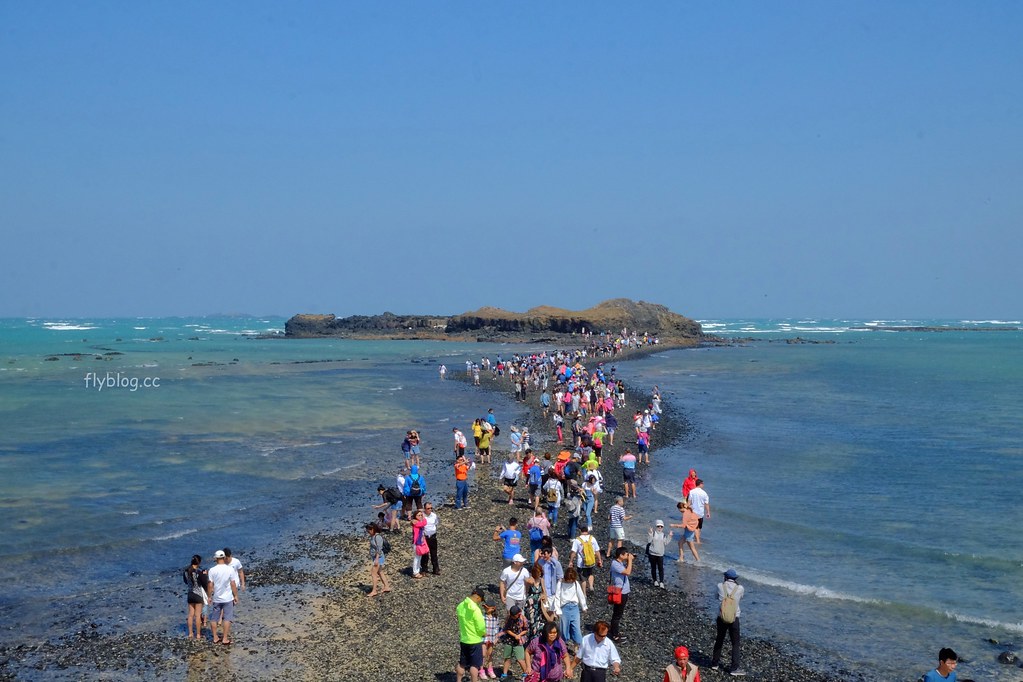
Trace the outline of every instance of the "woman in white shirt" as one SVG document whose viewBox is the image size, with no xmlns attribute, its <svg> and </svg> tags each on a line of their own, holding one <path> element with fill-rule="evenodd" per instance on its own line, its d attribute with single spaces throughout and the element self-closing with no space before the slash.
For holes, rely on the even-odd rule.
<svg viewBox="0 0 1023 682">
<path fill-rule="evenodd" d="M 581 644 L 583 635 L 581 627 L 581 613 L 587 611 L 586 590 L 579 582 L 577 569 L 572 565 L 565 572 L 564 579 L 558 583 L 555 598 L 555 609 L 560 615 L 560 622 L 559 626 L 562 639 L 574 642 L 577 647 Z"/>
</svg>

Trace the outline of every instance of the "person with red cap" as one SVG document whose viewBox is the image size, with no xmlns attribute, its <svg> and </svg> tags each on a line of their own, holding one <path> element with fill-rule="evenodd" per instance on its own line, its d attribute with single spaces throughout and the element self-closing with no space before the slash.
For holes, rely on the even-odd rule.
<svg viewBox="0 0 1023 682">
<path fill-rule="evenodd" d="M 700 676 L 698 667 L 689 661 L 689 650 L 684 646 L 679 646 L 674 650 L 675 663 L 671 664 L 666 667 L 663 682 L 700 682 Z"/>
</svg>

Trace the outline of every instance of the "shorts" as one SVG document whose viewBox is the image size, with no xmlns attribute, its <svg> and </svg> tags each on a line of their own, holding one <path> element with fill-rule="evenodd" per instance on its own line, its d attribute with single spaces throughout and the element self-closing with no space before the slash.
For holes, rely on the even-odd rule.
<svg viewBox="0 0 1023 682">
<path fill-rule="evenodd" d="M 512 488 L 516 487 L 517 483 L 517 479 L 512 479 L 504 478 L 503 481 L 504 486 Z"/>
<path fill-rule="evenodd" d="M 593 576 L 595 566 L 586 567 L 585 566 L 577 568 L 579 575 L 582 579 L 588 579 Z"/>
<path fill-rule="evenodd" d="M 476 668 L 478 669 L 483 667 L 483 660 L 482 643 L 468 644 L 460 642 L 459 665 L 465 668 Z"/>
<path fill-rule="evenodd" d="M 503 659 L 513 659 L 519 661 L 524 660 L 525 657 L 524 648 L 522 644 L 514 645 L 505 643 L 503 646 Z"/>
<path fill-rule="evenodd" d="M 689 542 L 695 538 L 695 531 L 687 529 L 683 529 L 682 540 L 684 542 Z"/>
<path fill-rule="evenodd" d="M 609 527 L 609 535 L 611 540 L 625 540 L 625 535 L 624 528 L 616 527 Z"/>
<path fill-rule="evenodd" d="M 626 483 L 635 483 L 635 469 L 623 469 L 623 481 Z"/>
<path fill-rule="evenodd" d="M 529 484 L 529 491 L 531 496 L 535 496 L 536 495 L 538 490 L 539 490 L 539 484 Z"/>
<path fill-rule="evenodd" d="M 411 448 L 411 454 L 414 455 L 418 456 L 421 454 L 419 445 L 413 445 Z"/>
<path fill-rule="evenodd" d="M 212 610 L 211 617 L 213 621 L 219 621 L 222 613 L 224 622 L 232 622 L 234 619 L 233 602 L 229 601 L 230 602 L 222 602 L 214 603 Z"/>
<path fill-rule="evenodd" d="M 704 522 L 704 518 L 703 517 L 699 518 L 697 529 L 702 529 L 703 527 Z"/>
</svg>

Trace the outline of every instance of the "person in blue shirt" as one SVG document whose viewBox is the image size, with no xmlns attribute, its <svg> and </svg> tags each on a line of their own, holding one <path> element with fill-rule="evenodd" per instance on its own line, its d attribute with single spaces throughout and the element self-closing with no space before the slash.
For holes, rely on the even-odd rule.
<svg viewBox="0 0 1023 682">
<path fill-rule="evenodd" d="M 955 651 L 950 648 L 942 648 L 938 653 L 939 664 L 937 668 L 927 673 L 920 678 L 919 682 L 956 682 L 957 676 L 955 670 L 958 661 L 958 657 Z"/>
<path fill-rule="evenodd" d="M 503 542 L 502 557 L 506 565 L 510 565 L 514 556 L 520 553 L 521 547 L 521 532 L 517 530 L 518 519 L 515 517 L 511 517 L 507 528 L 501 525 L 497 526 L 493 535 L 493 540 Z"/>
<path fill-rule="evenodd" d="M 423 498 L 426 494 L 426 484 L 419 471 L 419 466 L 413 464 L 409 475 L 405 479 L 403 494 L 410 502 L 414 502 L 417 510 L 423 509 Z"/>
</svg>

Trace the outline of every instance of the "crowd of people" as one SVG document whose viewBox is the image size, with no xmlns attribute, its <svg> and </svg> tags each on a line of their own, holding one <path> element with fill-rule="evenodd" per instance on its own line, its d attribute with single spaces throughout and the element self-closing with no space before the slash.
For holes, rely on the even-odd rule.
<svg viewBox="0 0 1023 682">
<path fill-rule="evenodd" d="M 626 390 L 613 365 L 609 367 L 600 358 L 615 358 L 622 349 L 657 340 L 630 334 L 574 352 L 552 352 L 466 362 L 466 378 L 478 385 L 481 374 L 509 385 L 517 401 L 536 400 L 551 425 L 553 449 L 538 453 L 528 428 L 508 426 L 496 474 L 513 513 L 491 533 L 503 560 L 495 603 L 487 603 L 487 589 L 477 588 L 456 608 L 461 640 L 458 674 L 468 673 L 471 680 L 504 678 L 520 674 L 531 680 L 561 680 L 579 671 L 582 681 L 603 680 L 606 673 L 617 674 L 623 665 L 617 646 L 628 639 L 621 626 L 640 560 L 626 542 L 626 525 L 633 517 L 626 510 L 626 500 L 637 498 L 637 468 L 650 463 L 650 450 L 662 412 L 659 388 L 655 387 L 645 407 L 631 415 L 631 438 L 622 438 L 615 412 L 625 406 Z M 418 444 L 418 434 L 410 429 L 402 445 L 404 463 L 392 486 L 380 485 L 379 521 L 368 525 L 372 598 L 390 590 L 384 568 L 389 547 L 380 534 L 400 530 L 404 520 L 412 524 L 412 578 L 421 580 L 437 523 L 426 494 L 426 484 L 411 446 Z M 471 423 L 474 449 L 460 428 L 453 427 L 454 510 L 470 507 L 468 476 L 477 466 L 491 465 L 494 442 L 502 433 L 492 408 Z M 647 552 L 653 584 L 666 590 L 663 558 L 674 536 L 659 519 L 647 532 Z M 610 617 L 584 630 L 583 619 L 594 599 L 595 575 L 608 567 L 607 593 L 599 595 L 610 606 Z M 696 532 L 710 512 L 709 501 L 701 497 L 696 504 L 701 513 L 682 518 L 679 544 L 687 546 L 698 561 Z M 673 650 L 675 662 L 665 668 L 665 680 L 699 680 L 699 672 L 684 646 Z M 625 493 L 603 507 L 605 488 L 602 467 L 621 466 Z M 606 547 L 595 537 L 595 521 L 606 520 L 608 532 Z M 567 554 L 559 557 L 558 538 L 565 538 Z M 738 641 L 733 638 L 733 661 L 738 661 Z M 680 503 L 680 512 L 689 509 L 688 497 Z M 440 570 L 434 555 L 433 574 Z"/>
</svg>

